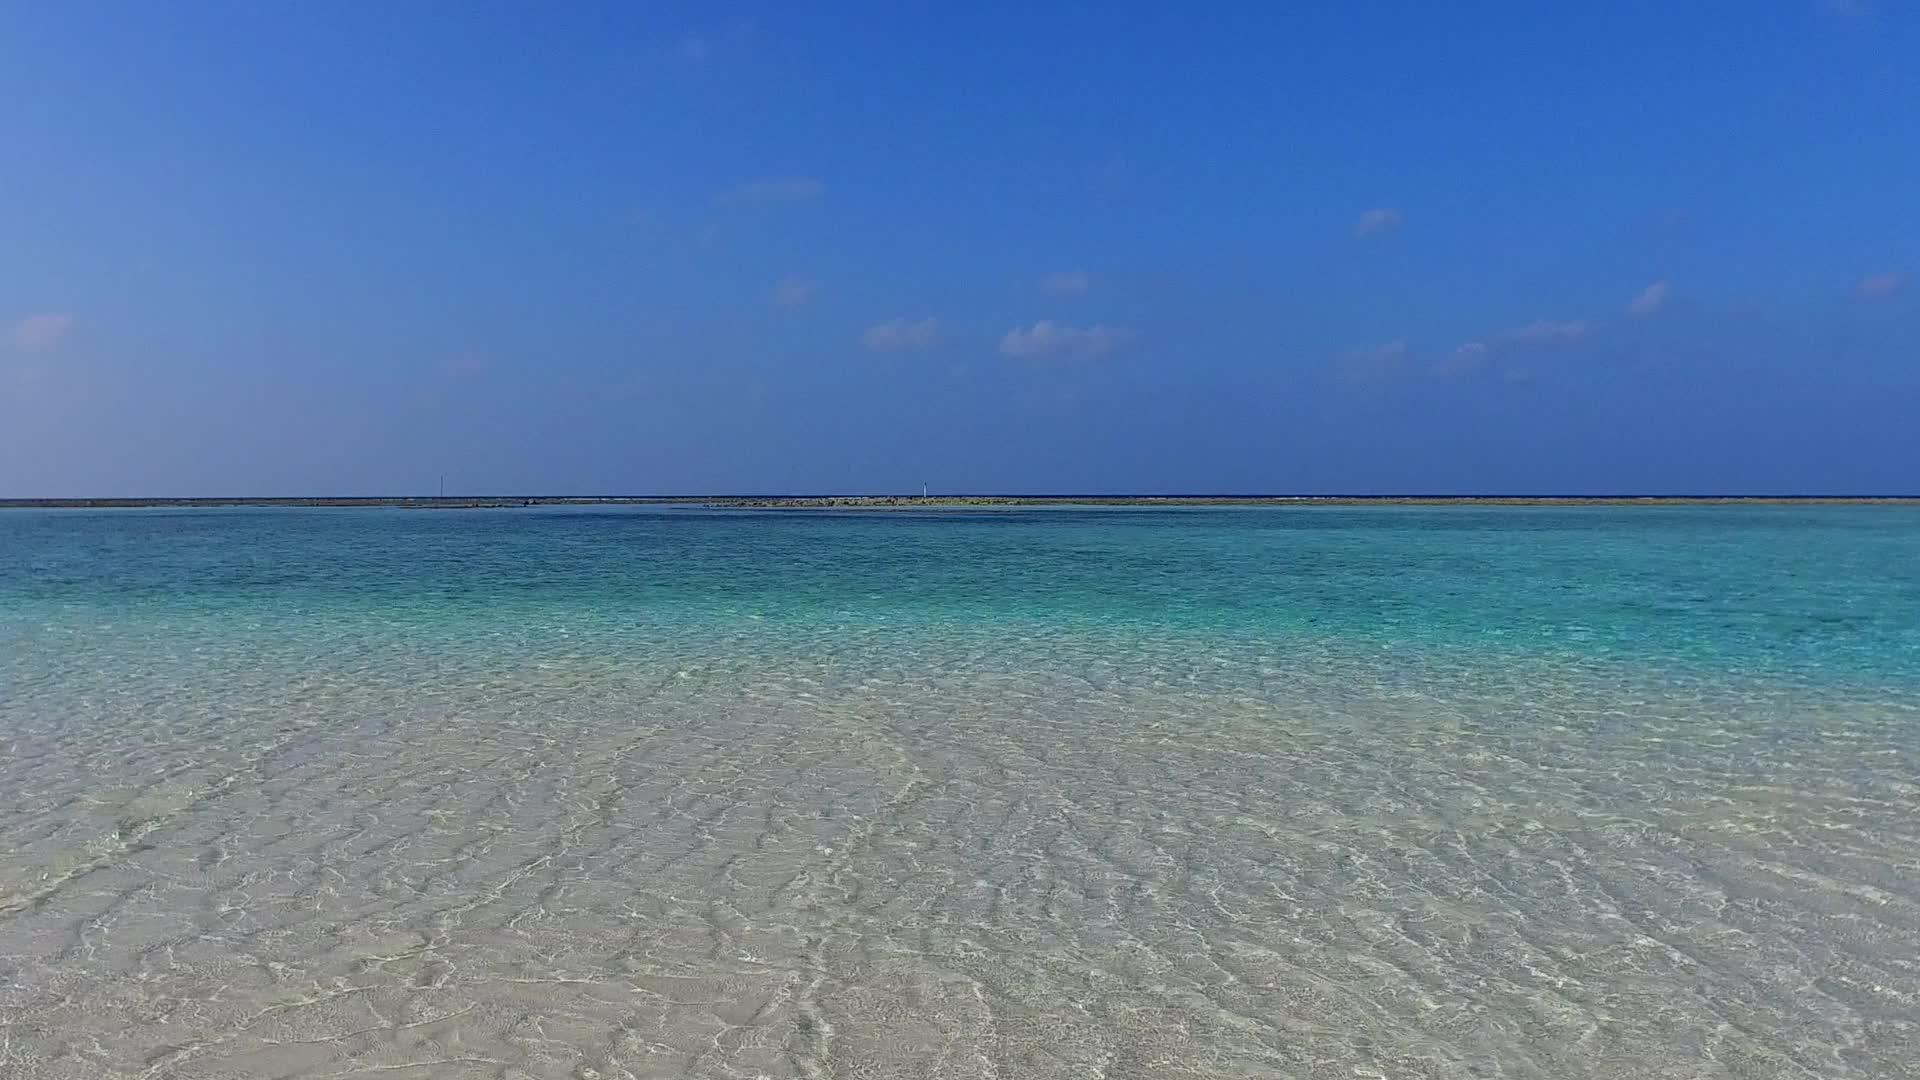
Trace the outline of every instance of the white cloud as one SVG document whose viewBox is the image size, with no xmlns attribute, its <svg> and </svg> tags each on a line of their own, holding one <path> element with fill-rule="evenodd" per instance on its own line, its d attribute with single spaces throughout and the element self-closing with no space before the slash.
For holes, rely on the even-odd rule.
<svg viewBox="0 0 1920 1080">
<path fill-rule="evenodd" d="M 756 178 L 721 193 L 717 200 L 725 205 L 788 203 L 809 201 L 822 197 L 825 185 L 817 178 L 798 176 Z"/>
<path fill-rule="evenodd" d="M 1365 237 L 1394 231 L 1404 223 L 1404 216 L 1400 210 L 1392 208 L 1374 208 L 1363 212 L 1356 221 L 1354 231 L 1356 236 Z"/>
<path fill-rule="evenodd" d="M 25 317 L 11 326 L 7 334 L 7 341 L 15 347 L 28 350 L 48 348 L 59 342 L 73 326 L 73 315 L 62 313 L 40 313 Z"/>
<path fill-rule="evenodd" d="M 1670 291 L 1668 283 L 1663 279 L 1649 285 L 1629 302 L 1626 308 L 1628 314 L 1637 317 L 1649 316 L 1661 310 L 1667 303 Z"/>
<path fill-rule="evenodd" d="M 1858 292 L 1861 297 L 1870 300 L 1888 297 L 1900 291 L 1904 284 L 1904 277 L 1898 273 L 1886 272 L 1866 276 L 1858 283 Z"/>
<path fill-rule="evenodd" d="M 1090 277 L 1082 270 L 1072 270 L 1052 273 L 1042 277 L 1038 283 L 1039 292 L 1052 296 L 1082 295 L 1090 289 Z"/>
<path fill-rule="evenodd" d="M 1138 335 L 1128 328 L 1102 325 L 1079 327 L 1061 325 L 1048 320 L 1042 320 L 1027 328 L 1016 327 L 1008 331 L 999 344 L 1000 354 L 1013 358 L 1034 360 L 1057 359 L 1073 360 L 1098 358 L 1130 342 Z"/>
<path fill-rule="evenodd" d="M 937 319 L 930 317 L 915 321 L 898 318 L 874 325 L 863 333 L 862 342 L 869 349 L 877 352 L 925 350 L 936 344 L 939 336 L 939 324 Z"/>
<path fill-rule="evenodd" d="M 1542 319 L 1504 331 L 1498 336 L 1502 341 L 1518 344 L 1546 344 L 1576 340 L 1586 335 L 1590 328 L 1585 320 L 1573 320 L 1558 322 Z"/>
<path fill-rule="evenodd" d="M 818 292 L 818 285 L 813 281 L 795 276 L 789 276 L 776 284 L 771 293 L 771 301 L 776 306 L 789 309 L 796 309 L 809 303 Z"/>
<path fill-rule="evenodd" d="M 1469 341 L 1460 345 L 1448 356 L 1436 360 L 1430 367 L 1430 373 L 1436 376 L 1445 377 L 1469 374 L 1479 369 L 1485 364 L 1489 350 L 1485 343 L 1478 341 Z"/>
</svg>

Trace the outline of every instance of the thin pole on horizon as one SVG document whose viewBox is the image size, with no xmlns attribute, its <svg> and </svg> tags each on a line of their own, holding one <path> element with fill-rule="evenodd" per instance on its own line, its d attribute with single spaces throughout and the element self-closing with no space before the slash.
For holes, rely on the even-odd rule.
<svg viewBox="0 0 1920 1080">
<path fill-rule="evenodd" d="M 442 473 L 439 478 L 438 498 L 444 499 L 445 495 L 445 477 Z"/>
</svg>

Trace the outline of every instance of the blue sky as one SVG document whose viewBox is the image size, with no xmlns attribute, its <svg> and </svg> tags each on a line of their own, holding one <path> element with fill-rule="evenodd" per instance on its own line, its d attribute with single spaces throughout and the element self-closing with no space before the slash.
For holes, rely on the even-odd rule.
<svg viewBox="0 0 1920 1080">
<path fill-rule="evenodd" d="M 1245 5 L 1094 14 L 1035 6 L 310 5 L 14 5 L 0 40 L 0 496 L 396 493 L 509 492 L 1128 491 L 1271 492 L 1920 492 L 1920 9 L 1890 0 L 1778 0 L 1772 3 L 1456 4 Z"/>
</svg>

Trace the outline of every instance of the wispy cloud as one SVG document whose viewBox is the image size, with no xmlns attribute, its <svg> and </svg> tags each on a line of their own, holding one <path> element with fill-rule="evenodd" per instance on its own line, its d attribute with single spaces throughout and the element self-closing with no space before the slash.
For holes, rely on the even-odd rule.
<svg viewBox="0 0 1920 1080">
<path fill-rule="evenodd" d="M 1359 237 L 1365 237 L 1389 233 L 1401 227 L 1404 222 L 1404 216 L 1400 210 L 1393 208 L 1374 208 L 1363 212 L 1354 223 L 1354 234 Z"/>
<path fill-rule="evenodd" d="M 776 306 L 788 309 L 795 309 L 805 306 L 817 295 L 819 285 L 811 280 L 795 276 L 790 276 L 783 279 L 773 287 L 770 297 L 772 303 Z"/>
<path fill-rule="evenodd" d="M 1857 287 L 1858 294 L 1864 299 L 1873 300 L 1889 297 L 1900 291 L 1904 285 L 1904 277 L 1900 274 L 1892 272 L 1886 272 L 1869 275 L 1862 278 Z"/>
<path fill-rule="evenodd" d="M 1517 378 L 1520 363 L 1531 350 L 1569 343 L 1586 337 L 1596 326 L 1584 320 L 1555 321 L 1543 319 L 1504 330 L 1483 339 L 1466 340 L 1451 351 L 1426 363 L 1424 373 L 1435 378 L 1465 377 L 1484 371 L 1496 372 L 1511 380 Z M 1371 348 L 1350 351 L 1343 359 L 1344 369 L 1350 372 L 1365 372 L 1377 377 L 1396 372 L 1406 351 L 1403 340 Z M 1665 282 L 1656 282 L 1630 303 L 1629 308 L 1637 313 L 1652 312 L 1665 298 Z"/>
<path fill-rule="evenodd" d="M 25 317 L 12 325 L 7 332 L 7 341 L 16 348 L 30 350 L 49 348 L 58 343 L 70 330 L 74 321 L 73 316 L 65 313 L 40 313 Z"/>
<path fill-rule="evenodd" d="M 1429 373 L 1437 377 L 1451 377 L 1469 374 L 1482 368 L 1487 361 L 1489 350 L 1487 345 L 1479 341 L 1470 341 L 1460 345 L 1450 354 L 1434 361 L 1429 368 Z"/>
<path fill-rule="evenodd" d="M 1498 336 L 1501 341 L 1516 344 L 1546 344 L 1568 342 L 1582 338 L 1590 331 L 1590 325 L 1584 320 L 1554 321 L 1542 319 L 1503 331 Z"/>
<path fill-rule="evenodd" d="M 1384 380 L 1399 375 L 1404 369 L 1409 351 L 1408 339 L 1401 338 L 1375 345 L 1356 347 L 1338 357 L 1337 370 L 1344 379 L 1356 382 L 1371 382 Z"/>
<path fill-rule="evenodd" d="M 1138 336 L 1129 328 L 1103 325 L 1077 327 L 1057 324 L 1049 320 L 1042 320 L 1029 327 L 1015 327 L 1004 335 L 999 345 L 1000 354 L 1012 358 L 1030 360 L 1082 360 L 1098 358 L 1129 343 Z"/>
<path fill-rule="evenodd" d="M 939 336 L 939 323 L 937 319 L 929 317 L 919 320 L 897 318 L 871 326 L 862 334 L 862 342 L 868 349 L 878 352 L 914 351 L 928 349 L 937 343 Z"/>
<path fill-rule="evenodd" d="M 1668 283 L 1663 279 L 1649 285 L 1632 299 L 1626 306 L 1627 314 L 1636 317 L 1644 317 L 1652 315 L 1662 309 L 1668 301 L 1670 291 Z"/>
<path fill-rule="evenodd" d="M 1085 294 L 1089 290 L 1091 282 L 1089 276 L 1085 271 L 1078 269 L 1047 274 L 1038 281 L 1038 288 L 1041 293 L 1051 296 L 1069 296 Z"/>
<path fill-rule="evenodd" d="M 817 178 L 800 176 L 760 177 L 721 192 L 716 201 L 726 205 L 796 203 L 819 199 L 824 193 L 824 184 Z"/>
<path fill-rule="evenodd" d="M 689 29 L 670 45 L 666 52 L 670 58 L 690 66 L 700 66 L 738 52 L 755 36 L 758 27 L 752 19 L 734 18 L 718 23 Z"/>
</svg>

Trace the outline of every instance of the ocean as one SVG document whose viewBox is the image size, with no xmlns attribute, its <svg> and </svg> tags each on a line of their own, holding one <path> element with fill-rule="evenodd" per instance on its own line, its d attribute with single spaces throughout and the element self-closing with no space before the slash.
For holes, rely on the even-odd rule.
<svg viewBox="0 0 1920 1080">
<path fill-rule="evenodd" d="M 1920 1074 L 1920 509 L 1852 506 L 1496 507 L 1462 506 L 739 512 L 687 508 L 0 510 L 0 1078 L 100 1078 L 1203 1077 L 1887 1077 Z"/>
</svg>

